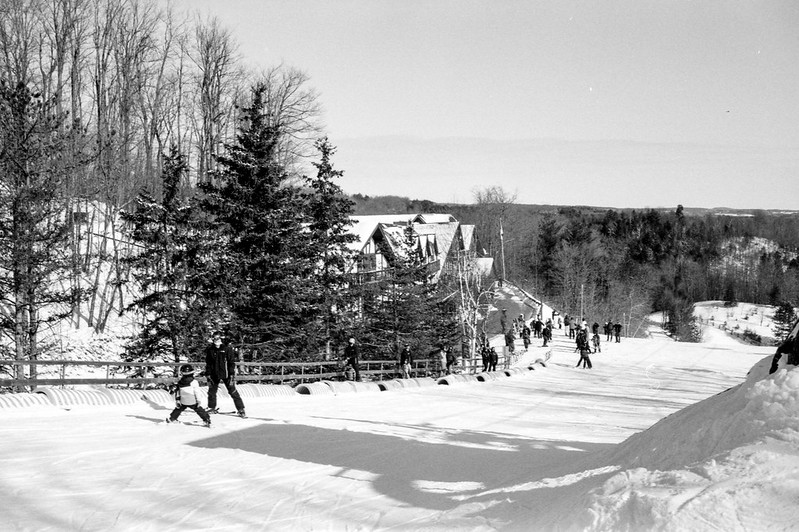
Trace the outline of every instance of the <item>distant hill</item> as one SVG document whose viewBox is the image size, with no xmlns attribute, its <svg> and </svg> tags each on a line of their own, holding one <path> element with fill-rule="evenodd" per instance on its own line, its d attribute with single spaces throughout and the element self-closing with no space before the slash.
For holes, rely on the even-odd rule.
<svg viewBox="0 0 799 532">
<path fill-rule="evenodd" d="M 424 199 L 411 199 L 405 196 L 392 195 L 382 196 L 369 196 L 356 193 L 349 197 L 355 202 L 355 215 L 411 213 L 426 212 L 443 212 L 452 213 L 472 210 L 476 205 L 472 203 L 442 203 Z M 701 216 L 712 214 L 719 216 L 742 217 L 754 217 L 758 215 L 779 216 L 799 216 L 799 210 L 769 209 L 735 209 L 724 207 L 708 208 L 684 207 L 685 216 Z M 621 208 L 585 205 L 562 205 L 524 204 L 516 203 L 512 208 L 529 213 L 536 213 L 557 212 L 561 210 L 577 210 L 589 213 L 601 213 L 611 210 L 622 212 L 648 210 L 648 207 L 634 208 Z M 652 209 L 661 212 L 675 212 L 677 205 L 673 207 Z"/>
</svg>

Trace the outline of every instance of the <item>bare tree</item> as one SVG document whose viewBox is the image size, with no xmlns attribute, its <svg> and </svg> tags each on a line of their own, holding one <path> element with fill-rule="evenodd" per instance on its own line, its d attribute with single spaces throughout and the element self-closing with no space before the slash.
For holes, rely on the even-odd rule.
<svg viewBox="0 0 799 532">
<path fill-rule="evenodd" d="M 282 132 L 278 154 L 281 164 L 297 177 L 302 172 L 301 163 L 312 154 L 315 141 L 322 134 L 321 111 L 317 92 L 309 86 L 309 77 L 301 70 L 283 65 L 278 65 L 256 75 L 254 84 L 265 86 L 264 105 L 269 124 L 276 127 Z"/>
<path fill-rule="evenodd" d="M 198 180 L 203 181 L 207 180 L 210 171 L 216 168 L 216 160 L 233 125 L 231 120 L 242 72 L 238 66 L 237 47 L 229 30 L 223 28 L 219 20 L 213 18 L 206 21 L 197 20 L 193 46 L 190 57 L 196 67 L 195 94 L 197 103 L 194 127 L 197 153 L 196 162 Z"/>
</svg>

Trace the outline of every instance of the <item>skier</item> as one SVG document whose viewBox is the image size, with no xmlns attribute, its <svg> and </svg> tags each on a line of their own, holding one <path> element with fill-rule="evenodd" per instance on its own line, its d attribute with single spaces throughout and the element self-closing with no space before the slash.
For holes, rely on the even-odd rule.
<svg viewBox="0 0 799 532">
<path fill-rule="evenodd" d="M 542 348 L 543 347 L 547 347 L 548 343 L 552 340 L 552 328 L 550 323 L 547 323 L 542 332 L 543 344 Z"/>
<path fill-rule="evenodd" d="M 188 408 L 193 409 L 202 420 L 205 427 L 211 427 L 211 421 L 207 412 L 201 407 L 199 399 L 199 384 L 194 377 L 194 368 L 190 365 L 183 365 L 180 369 L 181 377 L 176 384 L 175 391 L 176 407 L 166 419 L 167 423 L 175 422 L 183 411 Z"/>
<path fill-rule="evenodd" d="M 411 378 L 411 368 L 413 363 L 410 345 L 406 344 L 404 348 L 400 354 L 399 366 L 403 376 L 403 378 L 407 379 Z"/>
<path fill-rule="evenodd" d="M 589 357 L 591 350 L 588 341 L 586 329 L 581 329 L 576 337 L 576 351 L 579 351 L 580 355 L 580 359 L 578 362 L 576 367 L 578 367 L 582 364 L 584 368 L 592 369 L 592 364 Z"/>
<path fill-rule="evenodd" d="M 524 324 L 522 330 L 522 337 L 524 344 L 524 348 L 526 351 L 529 347 L 531 340 L 531 331 L 530 327 L 526 324 Z"/>
<path fill-rule="evenodd" d="M 230 396 L 233 400 L 238 415 L 242 418 L 246 417 L 244 403 L 235 386 L 235 371 L 236 353 L 228 346 L 222 344 L 222 333 L 216 330 L 212 336 L 212 342 L 206 347 L 206 365 L 205 374 L 208 379 L 208 413 L 218 414 L 217 403 L 217 393 L 220 382 L 224 384 Z"/>
</svg>

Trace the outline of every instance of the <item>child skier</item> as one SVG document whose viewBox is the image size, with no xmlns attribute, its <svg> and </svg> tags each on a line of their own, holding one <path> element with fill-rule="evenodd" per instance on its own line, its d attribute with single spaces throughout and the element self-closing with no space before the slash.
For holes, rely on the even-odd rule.
<svg viewBox="0 0 799 532">
<path fill-rule="evenodd" d="M 199 384 L 194 377 L 194 368 L 190 365 L 183 365 L 180 369 L 181 376 L 176 385 L 175 396 L 177 405 L 166 420 L 167 423 L 175 422 L 183 411 L 188 408 L 193 409 L 203 421 L 204 426 L 210 427 L 211 423 L 209 415 L 200 405 L 199 396 Z"/>
</svg>

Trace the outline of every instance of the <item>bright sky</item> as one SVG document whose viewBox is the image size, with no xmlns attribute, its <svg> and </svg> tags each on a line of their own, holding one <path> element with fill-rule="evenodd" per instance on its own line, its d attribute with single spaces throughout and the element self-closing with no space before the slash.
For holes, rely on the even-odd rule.
<svg viewBox="0 0 799 532">
<path fill-rule="evenodd" d="M 332 2 L 323 0 L 180 0 L 175 3 L 217 16 L 239 41 L 241 54 L 252 65 L 268 66 L 282 62 L 306 71 L 321 99 L 331 141 L 340 148 L 335 163 L 345 171 L 344 187 L 350 192 L 403 195 L 440 201 L 471 201 L 471 188 L 497 185 L 519 193 L 519 202 L 618 206 L 685 206 L 795 209 L 799 191 L 799 3 L 792 1 L 608 1 L 354 0 Z M 479 148 L 480 157 L 466 139 L 490 139 Z M 556 186 L 568 179 L 574 187 Z"/>
</svg>

